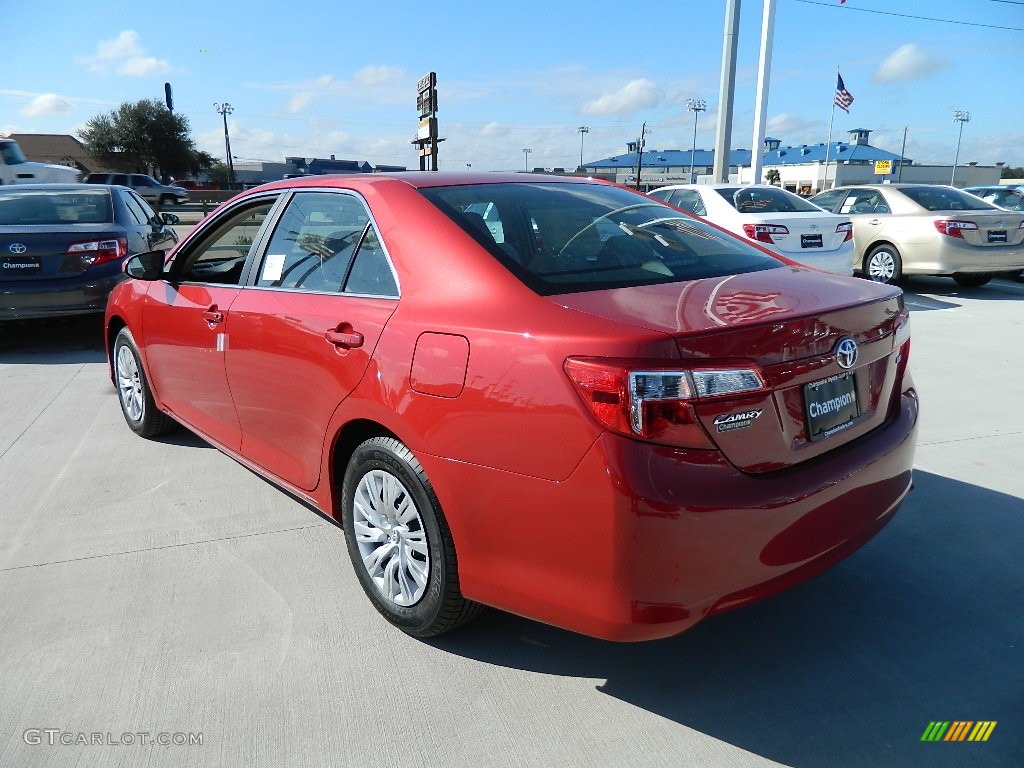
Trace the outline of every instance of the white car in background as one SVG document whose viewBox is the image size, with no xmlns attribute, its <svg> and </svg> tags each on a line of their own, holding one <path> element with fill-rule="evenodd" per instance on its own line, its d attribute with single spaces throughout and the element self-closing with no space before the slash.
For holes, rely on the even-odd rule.
<svg viewBox="0 0 1024 768">
<path fill-rule="evenodd" d="M 779 187 L 768 185 L 702 184 L 669 185 L 652 191 L 648 195 L 702 217 L 724 228 L 768 246 L 790 260 L 825 271 L 847 275 L 853 274 L 854 255 L 853 226 L 849 217 L 830 213 Z"/>
</svg>

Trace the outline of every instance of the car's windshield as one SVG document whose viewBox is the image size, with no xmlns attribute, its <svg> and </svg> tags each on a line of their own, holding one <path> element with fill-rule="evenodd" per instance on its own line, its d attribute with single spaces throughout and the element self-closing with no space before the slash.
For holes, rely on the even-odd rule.
<svg viewBox="0 0 1024 768">
<path fill-rule="evenodd" d="M 51 225 L 111 223 L 113 219 L 110 194 L 107 190 L 66 192 L 16 191 L 6 188 L 0 195 L 0 225 Z"/>
<path fill-rule="evenodd" d="M 649 198 L 610 185 L 554 183 L 505 183 L 426 188 L 419 191 L 463 228 L 533 290 L 544 295 L 673 282 L 751 272 L 780 266 L 780 262 L 742 241 Z"/>
<path fill-rule="evenodd" d="M 994 206 L 972 195 L 953 188 L 926 186 L 918 187 L 904 187 L 900 189 L 903 194 L 922 207 L 929 211 L 972 210 L 982 210 L 986 211 L 995 210 Z"/>
<path fill-rule="evenodd" d="M 796 195 L 781 189 L 766 187 L 728 187 L 715 190 L 741 213 L 780 213 L 803 212 L 820 212 L 819 208 Z"/>
<path fill-rule="evenodd" d="M 0 156 L 2 156 L 4 163 L 8 165 L 15 165 L 27 162 L 18 144 L 12 141 L 0 142 Z"/>
</svg>

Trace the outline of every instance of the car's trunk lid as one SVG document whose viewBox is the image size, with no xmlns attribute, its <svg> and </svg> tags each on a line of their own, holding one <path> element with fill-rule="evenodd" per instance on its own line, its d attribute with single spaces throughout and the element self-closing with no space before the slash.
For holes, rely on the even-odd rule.
<svg viewBox="0 0 1024 768">
<path fill-rule="evenodd" d="M 864 281 L 788 267 L 720 278 L 551 297 L 567 307 L 672 335 L 678 344 L 683 368 L 729 368 L 753 364 L 763 375 L 767 389 L 749 395 L 700 400 L 695 405 L 697 416 L 714 443 L 733 464 L 747 472 L 775 471 L 826 452 L 874 429 L 886 419 L 896 383 L 898 351 L 894 350 L 895 331 L 904 308 L 900 290 Z M 847 346 L 851 339 L 857 351 L 855 362 L 847 369 Z"/>
<path fill-rule="evenodd" d="M 123 232 L 112 231 L 109 225 L 75 225 L 74 232 L 69 232 L 67 227 L 43 225 L 33 226 L 0 226 L 0 281 L 7 282 L 58 279 L 81 274 L 87 267 L 79 253 L 67 253 L 69 245 L 77 243 L 108 239 L 123 236 Z"/>
</svg>

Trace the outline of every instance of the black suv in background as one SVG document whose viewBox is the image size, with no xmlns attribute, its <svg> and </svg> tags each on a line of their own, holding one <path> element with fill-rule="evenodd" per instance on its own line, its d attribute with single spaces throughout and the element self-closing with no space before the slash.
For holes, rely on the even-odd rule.
<svg viewBox="0 0 1024 768">
<path fill-rule="evenodd" d="M 158 208 L 168 204 L 180 204 L 189 202 L 189 192 L 181 187 L 163 185 L 149 175 L 133 173 L 91 173 L 85 178 L 84 183 L 126 186 L 133 189 L 149 203 Z"/>
</svg>

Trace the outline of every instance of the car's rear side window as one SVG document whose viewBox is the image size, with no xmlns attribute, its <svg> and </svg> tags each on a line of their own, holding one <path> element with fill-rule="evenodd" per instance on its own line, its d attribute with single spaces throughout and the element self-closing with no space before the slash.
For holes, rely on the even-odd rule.
<svg viewBox="0 0 1024 768">
<path fill-rule="evenodd" d="M 994 210 L 992 205 L 972 195 L 950 188 L 921 186 L 923 187 L 903 187 L 899 190 L 909 198 L 922 207 L 929 211 L 966 210 Z"/>
<path fill-rule="evenodd" d="M 458 224 L 534 291 L 546 295 L 673 282 L 743 273 L 778 267 L 780 262 L 756 248 L 650 198 L 611 185 L 567 183 L 498 183 L 424 188 L 419 191 Z"/>
</svg>

